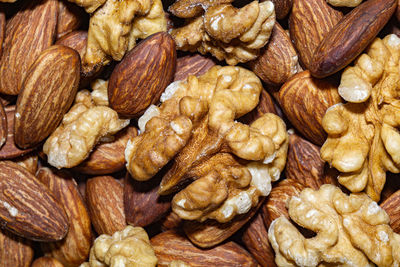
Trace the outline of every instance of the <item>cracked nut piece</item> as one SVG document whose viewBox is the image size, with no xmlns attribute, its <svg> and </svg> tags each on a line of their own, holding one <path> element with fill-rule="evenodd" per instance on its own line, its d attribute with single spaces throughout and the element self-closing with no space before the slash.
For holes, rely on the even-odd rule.
<svg viewBox="0 0 400 267">
<path fill-rule="evenodd" d="M 88 41 L 86 53 L 83 59 L 83 67 L 100 66 L 108 64 L 113 59 L 118 61 L 121 60 L 125 53 L 134 47 L 137 38 L 144 38 L 149 36 L 154 33 L 162 31 L 166 31 L 166 21 L 165 14 L 163 10 L 161 0 L 125 1 L 121 1 L 107 0 L 104 4 L 93 13 L 90 18 L 88 34 Z"/>
<path fill-rule="evenodd" d="M 254 1 L 241 8 L 236 8 L 229 4 L 221 4 L 213 5 L 207 8 L 204 15 L 190 20 L 187 25 L 177 29 L 173 29 L 171 33 L 177 45 L 177 49 L 194 52 L 197 51 L 203 54 L 210 53 L 219 60 L 224 60 L 230 65 L 235 65 L 241 62 L 246 62 L 255 59 L 259 53 L 259 49 L 263 47 L 268 41 L 272 31 L 275 21 L 274 4 L 270 1 L 266 1 L 262 3 Z"/>
<path fill-rule="evenodd" d="M 47 156 L 48 163 L 53 166 L 59 168 L 70 168 L 76 166 L 88 157 L 91 151 L 96 144 L 103 139 L 108 139 L 117 132 L 125 127 L 129 124 L 129 120 L 119 119 L 117 112 L 108 107 L 96 105 L 88 90 L 83 90 L 77 93 L 74 104 L 68 113 L 64 115 L 62 123 L 51 135 L 46 141 L 43 147 L 43 151 Z"/>
<path fill-rule="evenodd" d="M 144 267 L 151 267 L 156 266 L 157 260 L 146 231 L 140 227 L 127 226 L 126 228 L 118 232 L 115 232 L 112 236 L 103 234 L 101 235 L 95 240 L 90 252 L 89 263 L 83 266 L 121 266 Z"/>
<path fill-rule="evenodd" d="M 400 55 L 400 39 L 395 34 L 391 34 L 382 39 L 376 38 L 366 51 L 366 53 L 358 57 L 354 66 L 346 68 L 342 75 L 340 85 L 338 89 L 339 94 L 347 101 L 356 103 L 365 102 L 370 97 L 372 90 L 385 90 L 400 79 L 399 63 Z"/>
<path fill-rule="evenodd" d="M 328 3 L 334 6 L 339 7 L 355 7 L 359 5 L 362 1 L 363 0 L 327 0 Z"/>
<path fill-rule="evenodd" d="M 284 217 L 280 217 L 271 223 L 268 233 L 268 237 L 276 254 L 275 260 L 278 266 L 326 266 L 325 264 L 337 266 L 374 266 L 398 266 L 400 262 L 400 235 L 393 232 L 389 225 L 389 215 L 366 195 L 361 193 L 348 195 L 344 194 L 338 187 L 331 185 L 324 185 L 317 191 L 310 189 L 304 189 L 299 197 L 292 197 L 288 204 L 289 217 L 299 225 L 315 232 L 316 236 L 312 238 L 305 238 L 289 220 Z"/>
<path fill-rule="evenodd" d="M 74 3 L 84 8 L 86 12 L 91 13 L 92 13 L 106 2 L 108 0 L 67 0 Z"/>
</svg>

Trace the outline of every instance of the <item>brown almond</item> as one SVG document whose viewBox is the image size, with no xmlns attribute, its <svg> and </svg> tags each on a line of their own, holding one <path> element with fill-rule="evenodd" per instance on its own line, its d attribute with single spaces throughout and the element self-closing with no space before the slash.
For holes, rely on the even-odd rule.
<svg viewBox="0 0 400 267">
<path fill-rule="evenodd" d="M 30 267 L 34 256 L 34 251 L 31 242 L 15 235 L 5 230 L 0 230 L 0 265 L 5 267 L 9 266 L 22 267 Z"/>
<path fill-rule="evenodd" d="M 91 244 L 93 238 L 92 234 L 90 218 L 83 199 L 80 194 L 76 183 L 70 174 L 65 171 L 58 171 L 43 167 L 37 172 L 37 178 L 48 187 L 57 200 L 63 207 L 66 212 L 69 222 L 70 228 L 65 238 L 61 242 L 42 243 L 41 245 L 42 249 L 45 254 L 53 257 L 59 261 L 65 266 L 77 266 L 84 262 L 88 256 Z"/>
<path fill-rule="evenodd" d="M 225 223 L 219 223 L 214 220 L 208 220 L 204 222 L 192 221 L 185 221 L 183 228 L 187 237 L 189 238 L 191 242 L 198 246 L 202 248 L 208 248 L 219 244 L 227 239 L 235 233 L 253 217 L 256 213 L 262 204 L 265 199 L 260 199 L 260 200 L 257 206 L 253 207 L 250 211 L 245 214 L 238 215 L 229 222 Z"/>
<path fill-rule="evenodd" d="M 65 0 L 58 0 L 58 18 L 56 31 L 57 39 L 59 39 L 69 33 L 79 28 L 83 21 L 82 17 L 83 18 L 85 14 L 84 10 L 80 7 L 76 5 Z"/>
<path fill-rule="evenodd" d="M 126 225 L 123 201 L 124 188 L 122 184 L 111 176 L 100 176 L 88 180 L 86 184 L 86 199 L 92 223 L 95 229 L 98 234 L 106 234 L 111 235 L 115 232 L 124 229 Z"/>
<path fill-rule="evenodd" d="M 274 26 L 272 34 L 268 43 L 265 48 L 262 49 L 259 57 L 253 61 L 248 63 L 251 70 L 267 84 L 274 86 L 279 86 L 285 82 L 299 70 L 298 65 L 298 57 L 293 45 L 289 37 L 282 27 L 281 27 L 277 21 Z"/>
<path fill-rule="evenodd" d="M 288 15 L 292 8 L 293 4 L 293 0 L 269 0 L 274 4 L 276 16 L 277 19 L 282 19 L 286 17 Z"/>
<path fill-rule="evenodd" d="M 41 0 L 39 1 L 27 1 L 25 6 L 7 22 L 5 38 L 3 45 L 3 52 L 0 61 L 0 92 L 12 95 L 17 95 L 21 89 L 22 83 L 31 65 L 43 50 L 51 46 L 55 36 L 56 30 L 58 10 L 58 2 L 55 0 Z"/>
<path fill-rule="evenodd" d="M 267 230 L 264 223 L 261 213 L 258 213 L 244 230 L 242 237 L 242 240 L 246 247 L 261 266 L 266 267 L 276 267 L 275 260 L 275 255 L 274 251 L 269 242 Z"/>
<path fill-rule="evenodd" d="M 396 10 L 397 0 L 368 0 L 355 8 L 342 19 L 326 36 L 316 49 L 313 56 L 309 69 L 311 73 L 314 77 L 322 78 L 333 74 L 344 68 L 350 63 L 370 44 L 385 25 Z"/>
<path fill-rule="evenodd" d="M 273 113 L 277 115 L 278 115 L 275 103 L 274 102 L 268 92 L 264 90 L 262 90 L 260 95 L 260 99 L 258 104 L 256 108 L 239 119 L 239 121 L 240 121 L 246 124 L 250 124 L 261 116 L 266 113 Z"/>
<path fill-rule="evenodd" d="M 152 35 L 140 42 L 135 48 L 128 52 L 120 63 L 115 68 L 109 80 L 108 94 L 110 106 L 119 113 L 126 116 L 132 117 L 140 115 L 152 104 L 156 103 L 165 89 L 173 80 L 175 72 L 176 62 L 176 55 L 175 42 L 169 34 L 164 32 L 160 32 Z"/>
<path fill-rule="evenodd" d="M 16 234 L 31 240 L 42 241 L 58 241 L 65 237 L 69 227 L 67 215 L 62 207 L 46 187 L 24 168 L 13 162 L 7 161 L 0 161 L 0 193 L 0 204 L 0 224 Z"/>
<path fill-rule="evenodd" d="M 208 71 L 209 69 L 215 65 L 215 63 L 212 59 L 198 54 L 193 54 L 195 55 L 188 55 L 177 59 L 176 67 L 176 71 L 174 77 L 174 81 L 183 80 L 187 78 L 190 75 L 200 76 L 201 75 Z"/>
<path fill-rule="evenodd" d="M 166 216 L 164 218 L 161 222 L 161 227 L 162 231 L 167 231 L 169 230 L 181 228 L 181 226 L 183 221 L 177 214 L 172 211 L 170 211 L 170 213 Z"/>
<path fill-rule="evenodd" d="M 23 149 L 18 148 L 15 143 L 14 138 L 14 124 L 15 110 L 15 106 L 7 106 L 5 109 L 7 120 L 7 135 L 5 144 L 0 149 L 0 159 L 11 159 L 28 154 L 29 153 L 33 150 L 33 148 Z"/>
<path fill-rule="evenodd" d="M 31 267 L 64 267 L 64 265 L 54 258 L 48 257 L 39 257 L 41 258 L 37 258 L 32 264 Z"/>
<path fill-rule="evenodd" d="M 2 47 L 5 34 L 6 22 L 6 18 L 5 13 L 4 11 L 0 9 L 0 57 L 2 53 Z"/>
<path fill-rule="evenodd" d="M 102 175 L 114 173 L 119 171 L 123 169 L 126 162 L 124 153 L 126 145 L 129 139 L 137 136 L 137 130 L 134 126 L 130 126 L 115 135 L 115 141 L 107 143 L 102 143 L 96 146 L 87 159 L 76 167 L 74 169 L 81 173 L 95 175 Z"/>
<path fill-rule="evenodd" d="M 157 221 L 163 217 L 170 209 L 171 205 L 171 197 L 161 196 L 158 194 L 160 179 L 155 179 L 145 182 L 137 181 L 131 178 L 128 172 L 127 173 L 124 181 L 124 207 L 126 219 L 126 222 L 131 225 L 144 227 Z"/>
<path fill-rule="evenodd" d="M 337 82 L 332 79 L 324 79 L 322 80 L 311 77 L 310 72 L 308 71 L 304 71 L 295 75 L 286 82 L 281 88 L 276 96 L 276 98 L 282 109 L 289 120 L 298 131 L 308 140 L 317 145 L 322 145 L 326 138 L 326 134 L 322 126 L 322 119 L 326 111 L 329 107 L 342 101 L 337 91 Z"/>
<path fill-rule="evenodd" d="M 258 266 L 257 262 L 247 251 L 232 241 L 223 244 L 210 249 L 201 249 L 193 245 L 188 239 L 174 231 L 167 231 L 154 236 L 150 241 L 158 259 L 158 267 L 167 267 L 172 260 L 180 260 L 189 264 L 192 266 L 204 267 L 215 266 L 241 266 L 252 267 Z"/>
<path fill-rule="evenodd" d="M 381 208 L 382 208 L 386 211 L 390 218 L 390 225 L 394 232 L 399 233 L 400 233 L 400 190 L 399 190 L 393 194 L 383 202 L 380 204 Z"/>
<path fill-rule="evenodd" d="M 290 36 L 292 39 L 294 45 L 299 53 L 301 63 L 308 69 L 312 61 L 313 56 L 316 49 L 320 43 L 335 26 L 343 16 L 343 14 L 336 10 L 326 3 L 326 0 L 294 0 L 293 6 L 289 21 L 289 26 Z"/>
<path fill-rule="evenodd" d="M 79 54 L 74 50 L 65 46 L 58 45 L 54 45 L 42 52 L 31 66 L 28 71 L 17 100 L 15 118 L 14 133 L 15 142 L 19 147 L 24 148 L 32 147 L 38 144 L 50 135 L 57 127 L 72 104 L 78 88 L 80 73 L 80 61 Z"/>
<path fill-rule="evenodd" d="M 38 168 L 38 157 L 37 153 L 34 152 L 14 159 L 12 160 L 15 162 L 19 165 L 23 167 L 31 173 L 31 174 L 36 175 L 36 172 Z"/>
<path fill-rule="evenodd" d="M 7 127 L 7 115 L 5 111 L 2 103 L 0 101 L 0 148 L 4 145 L 7 139 L 8 130 Z"/>
</svg>

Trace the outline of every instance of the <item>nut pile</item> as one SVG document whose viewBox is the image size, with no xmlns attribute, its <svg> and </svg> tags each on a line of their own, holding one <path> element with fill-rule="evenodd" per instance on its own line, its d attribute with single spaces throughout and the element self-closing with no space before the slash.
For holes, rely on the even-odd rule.
<svg viewBox="0 0 400 267">
<path fill-rule="evenodd" d="M 174 267 L 203 266 L 400 266 L 400 8 L 398 0 L 165 0 L 0 0 L 0 267 L 45 267 L 167 266 Z"/>
</svg>

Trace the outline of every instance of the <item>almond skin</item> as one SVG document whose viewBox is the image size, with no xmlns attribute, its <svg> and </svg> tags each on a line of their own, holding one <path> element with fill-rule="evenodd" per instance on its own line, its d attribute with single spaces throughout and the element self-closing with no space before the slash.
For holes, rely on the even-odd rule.
<svg viewBox="0 0 400 267">
<path fill-rule="evenodd" d="M 383 202 L 380 204 L 381 208 L 382 208 L 386 211 L 390 218 L 390 225 L 393 230 L 397 233 L 400 233 L 400 190 L 399 190 L 393 194 Z"/>
<path fill-rule="evenodd" d="M 0 168 L 0 198 L 0 224 L 16 234 L 31 240 L 48 242 L 61 240 L 67 234 L 69 226 L 67 215 L 62 207 L 46 187 L 24 168 L 13 162 L 7 161 L 0 161 Z"/>
<path fill-rule="evenodd" d="M 79 85 L 80 69 L 80 61 L 79 54 L 74 50 L 65 46 L 54 45 L 42 52 L 31 66 L 28 71 L 17 100 L 15 117 L 14 134 L 15 142 L 19 147 L 24 148 L 32 147 L 38 144 L 51 134 L 57 127 L 72 104 L 74 99 Z"/>
<path fill-rule="evenodd" d="M 25 267 L 29 267 L 32 261 L 34 256 L 34 251 L 31 242 L 15 235 L 5 230 L 0 230 L 0 266 L 12 266 Z"/>
<path fill-rule="evenodd" d="M 395 11 L 397 6 L 397 0 L 368 0 L 355 8 L 342 19 L 329 33 L 319 45 L 315 51 L 309 69 L 311 73 L 314 77 L 322 78 L 333 74 L 344 68 L 356 58 L 372 41 L 389 20 L 392 15 Z"/>
<path fill-rule="evenodd" d="M 0 9 L 0 57 L 2 53 L 2 46 L 4 38 L 6 25 L 6 19 L 4 11 Z"/>
<path fill-rule="evenodd" d="M 53 43 L 56 31 L 58 11 L 58 2 L 55 0 L 41 0 L 39 1 L 27 1 L 25 6 L 7 22 L 5 38 L 3 45 L 3 52 L 0 61 L 0 92 L 5 94 L 16 95 L 19 93 L 22 83 L 29 68 L 43 50 L 49 47 Z"/>
<path fill-rule="evenodd" d="M 176 71 L 174 77 L 174 81 L 183 80 L 187 78 L 190 75 L 200 76 L 201 75 L 208 71 L 209 69 L 215 65 L 215 62 L 211 59 L 207 57 L 197 54 L 193 55 L 190 55 L 178 58 L 177 61 L 176 67 Z"/>
<path fill-rule="evenodd" d="M 7 139 L 7 115 L 4 109 L 3 104 L 2 105 L 0 101 L 0 148 L 4 145 Z"/>
<path fill-rule="evenodd" d="M 69 33 L 79 28 L 83 21 L 85 14 L 84 10 L 80 7 L 76 5 L 65 0 L 59 0 L 58 3 L 59 8 L 58 11 L 58 19 L 56 32 L 57 36 L 57 40 Z"/>
<path fill-rule="evenodd" d="M 99 235 L 104 234 L 112 235 L 113 233 L 124 229 L 126 225 L 123 203 L 123 199 L 124 189 L 122 184 L 111 176 L 100 176 L 88 180 L 86 184 L 86 200 L 93 226 L 96 231 Z"/>
<path fill-rule="evenodd" d="M 140 115 L 152 104 L 156 103 L 165 89 L 173 80 L 175 72 L 176 62 L 176 57 L 175 42 L 169 34 L 164 32 L 160 32 L 152 35 L 140 42 L 135 48 L 128 52 L 120 63 L 115 68 L 109 79 L 108 94 L 110 106 L 119 113 L 126 116 L 133 117 Z"/>
<path fill-rule="evenodd" d="M 37 172 L 37 178 L 48 187 L 58 201 L 63 207 L 68 217 L 70 226 L 69 230 L 66 236 L 62 241 L 58 242 L 42 243 L 41 245 L 42 249 L 45 254 L 53 257 L 59 261 L 65 266 L 77 266 L 85 261 L 88 256 L 92 240 L 93 239 L 89 214 L 85 206 L 83 199 L 80 194 L 76 183 L 70 174 L 65 171 L 58 171 L 43 167 Z"/>
<path fill-rule="evenodd" d="M 254 267 L 258 265 L 255 259 L 244 249 L 235 243 L 231 241 L 207 250 L 201 249 L 196 247 L 187 239 L 178 233 L 173 231 L 168 231 L 157 235 L 150 240 L 158 260 L 158 266 L 163 267 L 167 267 L 172 260 L 180 260 L 189 264 L 192 266 L 204 267 L 215 266 L 239 266 Z"/>
<path fill-rule="evenodd" d="M 276 18 L 278 19 L 282 19 L 286 17 L 289 13 L 291 10 L 293 4 L 293 0 L 271 0 L 271 2 L 273 2 L 275 8 Z"/>
<path fill-rule="evenodd" d="M 38 258 L 33 262 L 31 267 L 64 267 L 64 265 L 57 260 L 53 258 L 49 257 L 41 257 L 39 258 Z"/>
</svg>

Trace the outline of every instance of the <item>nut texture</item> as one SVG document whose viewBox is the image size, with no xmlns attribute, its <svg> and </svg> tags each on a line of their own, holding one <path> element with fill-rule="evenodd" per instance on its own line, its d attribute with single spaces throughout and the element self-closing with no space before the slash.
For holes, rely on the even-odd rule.
<svg viewBox="0 0 400 267">
<path fill-rule="evenodd" d="M 173 81 L 185 80 L 189 75 L 193 75 L 198 76 L 202 75 L 206 72 L 212 67 L 215 66 L 215 62 L 211 59 L 201 55 L 197 54 L 193 55 L 190 55 L 178 58 L 177 61 L 176 66 L 176 70 Z"/>
<path fill-rule="evenodd" d="M 393 194 L 383 202 L 380 205 L 382 209 L 384 209 L 390 218 L 390 225 L 394 232 L 399 233 L 400 233 L 400 190 Z"/>
<path fill-rule="evenodd" d="M 68 47 L 55 45 L 41 52 L 35 61 L 30 67 L 27 72 L 19 93 L 16 108 L 14 130 L 14 136 L 15 142 L 19 147 L 24 148 L 32 147 L 38 144 L 50 135 L 55 130 L 70 107 L 75 97 L 79 85 L 80 69 L 80 61 L 79 54 L 74 50 Z"/>
<path fill-rule="evenodd" d="M 51 45 L 54 39 L 56 31 L 58 8 L 58 2 L 55 0 L 40 0 L 42 1 L 27 2 L 27 5 L 7 22 L 6 31 L 3 47 L 3 52 L 0 61 L 0 92 L 6 94 L 17 95 L 21 88 L 22 83 L 30 66 L 36 59 L 40 53 Z"/>
<path fill-rule="evenodd" d="M 62 207 L 46 187 L 24 168 L 15 163 L 8 161 L 0 161 L 0 193 L 0 204 L 0 222 L 6 229 L 26 238 L 39 241 L 58 241 L 65 237 L 69 227 L 67 215 Z"/>
<path fill-rule="evenodd" d="M 0 230 L 0 247 L 2 248 L 0 251 L 0 260 L 1 266 L 15 266 L 28 267 L 30 266 L 34 256 L 34 252 L 32 246 L 32 244 L 28 241 L 9 232 L 5 230 Z"/>
<path fill-rule="evenodd" d="M 7 139 L 8 130 L 7 127 L 7 115 L 4 109 L 3 104 L 0 103 L 0 148 L 4 145 Z"/>
<path fill-rule="evenodd" d="M 84 14 L 84 10 L 71 3 L 64 0 L 58 0 L 58 18 L 56 32 L 58 40 L 67 34 L 77 29 L 81 26 L 83 19 Z"/>
<path fill-rule="evenodd" d="M 44 256 L 44 257 L 37 258 L 32 264 L 31 267 L 64 267 L 64 265 L 54 258 Z"/>
<path fill-rule="evenodd" d="M 161 32 L 153 35 L 144 40 L 126 55 L 124 59 L 116 66 L 109 80 L 108 95 L 110 106 L 119 113 L 128 116 L 134 116 L 141 115 L 148 106 L 157 102 L 167 85 L 172 82 L 175 71 L 176 61 L 176 54 L 174 41 L 169 34 Z"/>
<path fill-rule="evenodd" d="M 293 4 L 293 0 L 272 0 L 270 1 L 274 4 L 276 16 L 277 19 L 282 19 L 286 17 L 288 15 L 292 8 Z"/>
</svg>

